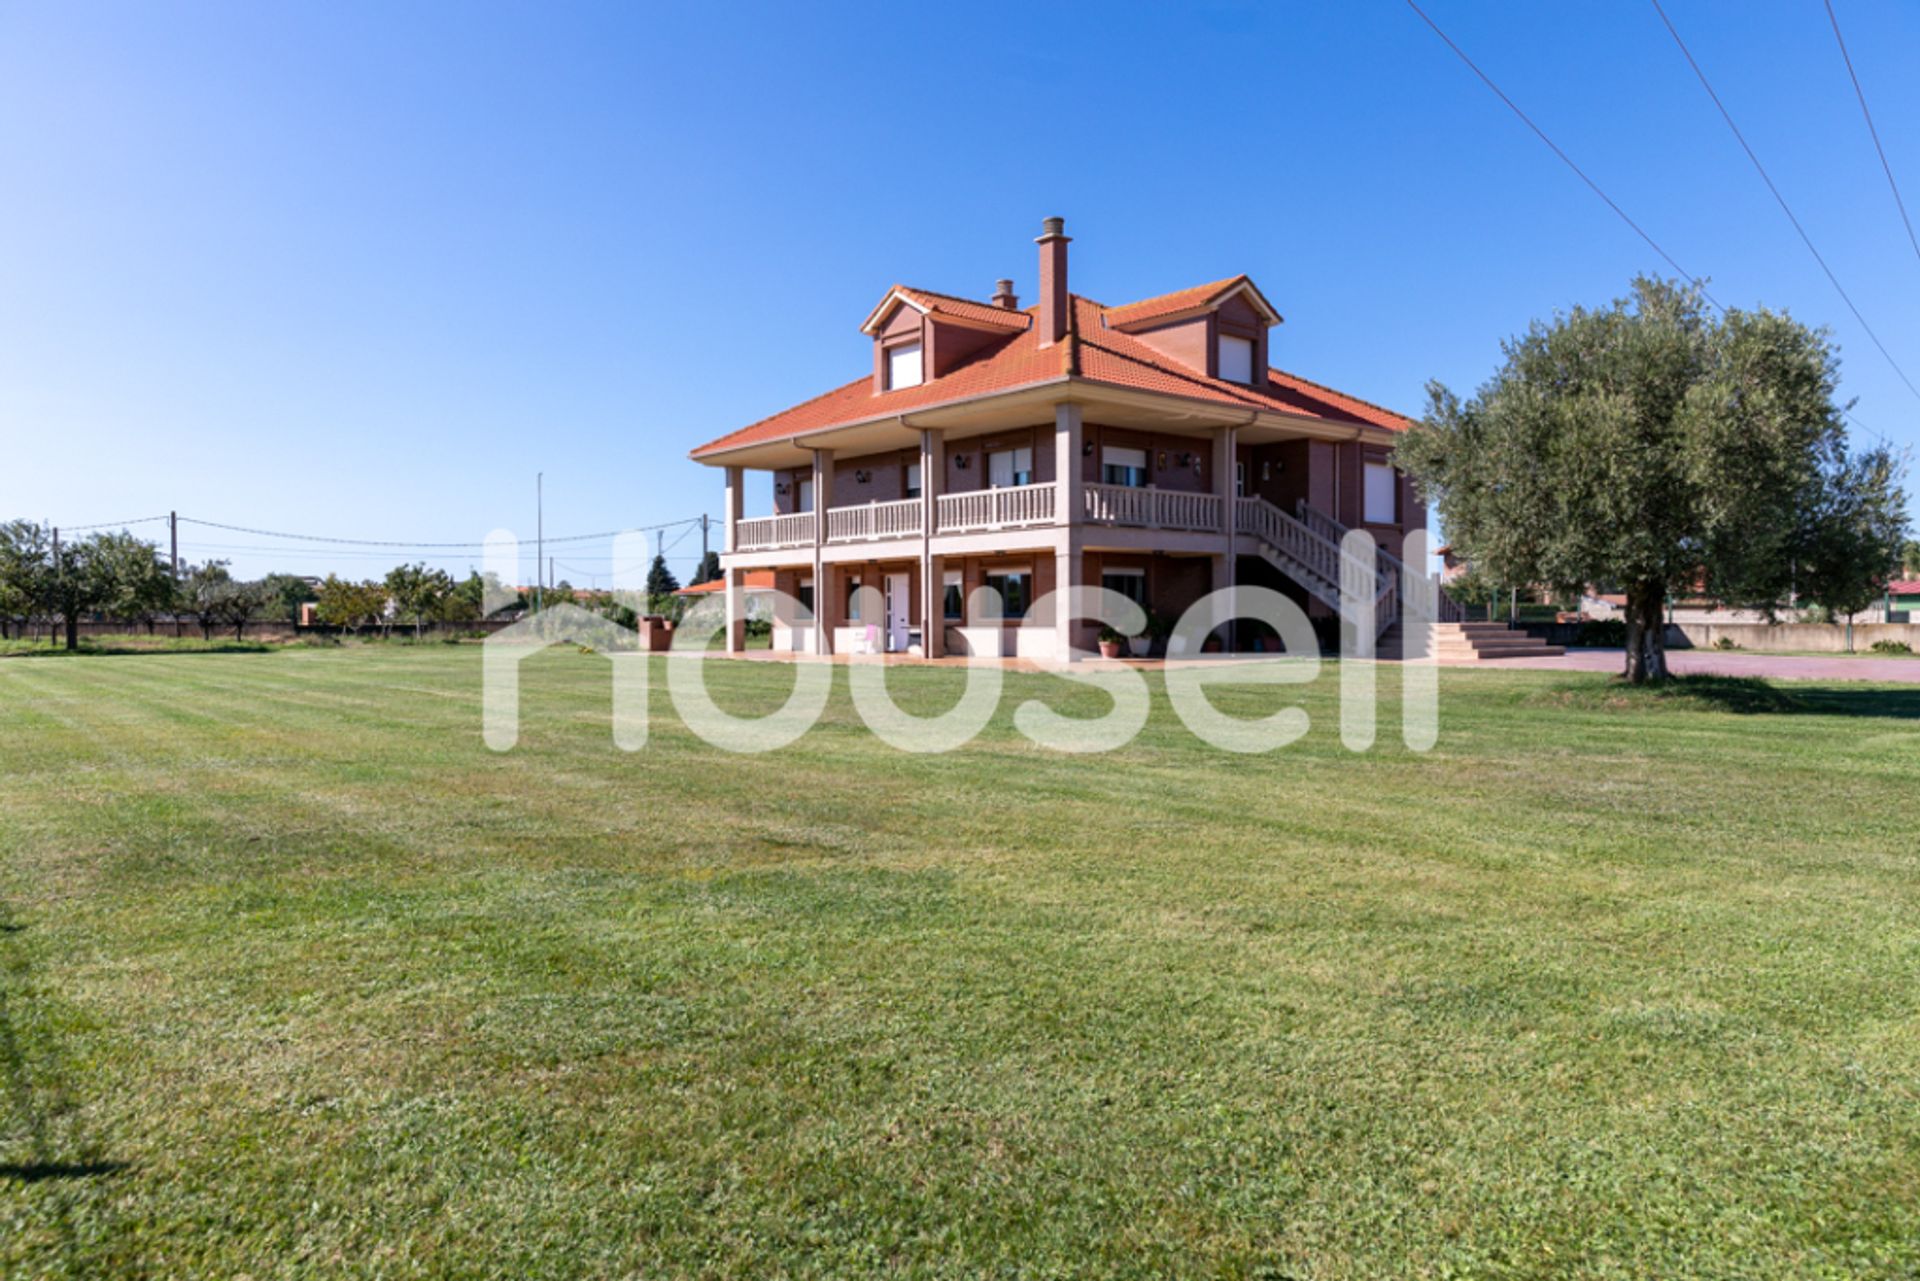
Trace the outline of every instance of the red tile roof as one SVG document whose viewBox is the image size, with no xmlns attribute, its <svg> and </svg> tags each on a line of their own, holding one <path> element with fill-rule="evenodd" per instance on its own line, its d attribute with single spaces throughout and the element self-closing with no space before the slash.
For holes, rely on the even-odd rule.
<svg viewBox="0 0 1920 1281">
<path fill-rule="evenodd" d="M 744 591 L 773 590 L 775 584 L 775 572 L 771 570 L 749 570 L 744 573 Z M 726 581 L 722 578 L 684 587 L 674 594 L 681 597 L 691 597 L 717 593 L 724 591 Z"/>
<path fill-rule="evenodd" d="M 1206 308 L 1242 286 L 1251 289 L 1262 308 L 1270 312 L 1271 308 L 1245 273 L 1229 278 L 1180 290 L 1106 310 L 1105 321 L 1110 326 L 1121 327 L 1193 310 Z"/>
<path fill-rule="evenodd" d="M 1895 580 L 1889 583 L 1886 590 L 1888 594 L 1897 596 L 1920 595 L 1920 578 L 1915 579 Z"/>
<path fill-rule="evenodd" d="M 942 316 L 1015 330 L 1026 329 L 1030 322 L 1029 313 L 897 284 L 889 293 L 889 298 L 896 292 L 934 315 Z"/>
<path fill-rule="evenodd" d="M 1257 388 L 1212 378 L 1188 368 L 1107 323 L 1114 311 L 1094 301 L 1073 295 L 1067 339 L 1043 349 L 1036 327 L 1026 327 L 943 376 L 912 387 L 875 393 L 870 374 L 707 443 L 692 451 L 695 457 L 877 419 L 945 403 L 1016 390 L 1066 378 L 1241 407 L 1317 418 L 1345 425 L 1368 425 L 1400 432 L 1412 425 L 1407 417 L 1284 371 L 1269 369 L 1269 385 Z M 1013 313 L 984 304 L 969 304 L 1004 315 L 1030 317 L 1036 309 Z M 1230 280 L 1183 293 L 1198 293 Z"/>
</svg>

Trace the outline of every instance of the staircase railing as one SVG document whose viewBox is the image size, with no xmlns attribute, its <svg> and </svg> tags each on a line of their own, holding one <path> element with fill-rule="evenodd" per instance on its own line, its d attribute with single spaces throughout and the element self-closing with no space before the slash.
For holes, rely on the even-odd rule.
<svg viewBox="0 0 1920 1281">
<path fill-rule="evenodd" d="M 1297 505 L 1301 521 L 1320 535 L 1336 541 L 1344 537 L 1349 528 L 1301 498 Z M 1422 572 L 1422 576 L 1435 581 L 1437 621 L 1450 623 L 1464 621 L 1466 616 L 1465 608 L 1450 596 L 1436 576 Z M 1376 548 L 1376 558 L 1396 576 L 1414 574 L 1401 559 L 1382 548 Z"/>
<path fill-rule="evenodd" d="M 1236 531 L 1260 540 L 1287 562 L 1283 567 L 1312 594 L 1336 610 L 1344 612 L 1343 577 L 1363 588 L 1372 583 L 1376 639 L 1399 621 L 1399 581 L 1397 572 L 1386 570 L 1377 562 L 1370 566 L 1346 555 L 1338 539 L 1321 532 L 1332 522 L 1321 516 L 1320 528 L 1258 497 L 1245 497 L 1236 502 Z"/>
</svg>

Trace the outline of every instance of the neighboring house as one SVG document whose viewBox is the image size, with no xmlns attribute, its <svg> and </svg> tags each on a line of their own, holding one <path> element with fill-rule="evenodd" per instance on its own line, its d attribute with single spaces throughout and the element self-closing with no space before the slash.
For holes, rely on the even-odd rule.
<svg viewBox="0 0 1920 1281">
<path fill-rule="evenodd" d="M 776 575 L 774 570 L 756 570 L 743 572 L 741 585 L 743 617 L 755 621 L 773 618 L 772 596 L 776 586 Z M 674 593 L 675 597 L 692 604 L 706 599 L 718 597 L 726 588 L 725 577 L 685 586 Z M 792 648 L 789 636 L 787 644 L 781 644 L 782 637 L 776 633 L 774 638 L 777 648 Z"/>
<path fill-rule="evenodd" d="M 1039 239 L 1039 303 L 1022 309 L 1005 279 L 986 302 L 900 286 L 888 290 L 860 327 L 871 343 L 871 368 L 857 379 L 693 450 L 695 461 L 725 469 L 727 550 L 722 559 L 733 620 L 743 619 L 748 573 L 772 571 L 776 586 L 822 616 L 779 619 L 775 645 L 813 652 L 1010 653 L 1065 658 L 1094 649 L 1095 624 L 1017 628 L 1033 602 L 1060 586 L 1108 586 L 1172 621 L 1211 588 L 1257 582 L 1286 592 L 1322 618 L 1339 606 L 1339 538 L 1348 525 L 1371 531 L 1386 554 L 1372 571 L 1378 631 L 1397 617 L 1397 559 L 1405 531 L 1424 524 L 1423 506 L 1388 457 L 1408 418 L 1270 366 L 1269 350 L 1281 315 L 1245 275 L 1115 307 L 1071 293 L 1062 220 L 1049 218 Z M 745 472 L 772 473 L 773 513 L 746 517 Z M 999 589 L 1004 618 L 966 616 L 977 586 Z M 860 618 L 854 591 L 863 585 L 880 590 L 879 617 Z"/>
<path fill-rule="evenodd" d="M 1920 622 L 1920 578 L 1891 581 L 1886 588 L 1885 605 L 1888 622 Z"/>
</svg>

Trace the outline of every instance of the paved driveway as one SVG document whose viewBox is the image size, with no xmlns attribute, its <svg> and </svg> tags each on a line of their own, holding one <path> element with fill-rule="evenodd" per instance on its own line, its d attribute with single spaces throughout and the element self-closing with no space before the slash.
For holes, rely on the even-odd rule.
<svg viewBox="0 0 1920 1281">
<path fill-rule="evenodd" d="M 1696 674 L 1780 679 L 1860 681 L 1920 684 L 1920 657 L 1890 657 L 1773 655 L 1711 650 L 1668 650 L 1669 668 L 1676 674 Z M 1617 673 L 1624 669 L 1623 649 L 1571 649 L 1559 657 L 1502 660 L 1474 666 L 1498 669 L 1601 671 Z"/>
</svg>

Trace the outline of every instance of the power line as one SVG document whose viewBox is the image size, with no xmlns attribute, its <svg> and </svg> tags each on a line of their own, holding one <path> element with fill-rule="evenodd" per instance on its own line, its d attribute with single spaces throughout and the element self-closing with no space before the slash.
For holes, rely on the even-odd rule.
<svg viewBox="0 0 1920 1281">
<path fill-rule="evenodd" d="M 330 537 L 246 527 L 181 516 L 178 522 L 237 533 L 296 541 L 342 546 L 376 547 L 409 550 L 479 550 L 485 548 L 485 542 L 414 542 Z M 696 517 L 646 526 L 545 539 L 549 543 L 573 543 L 609 539 L 624 533 L 650 532 L 697 524 L 700 518 Z"/>
<path fill-rule="evenodd" d="M 1419 6 L 1414 0 L 1406 0 L 1407 4 L 1467 67 L 1570 169 L 1624 222 L 1670 266 L 1698 289 L 1705 300 L 1723 315 L 1727 309 L 1706 289 L 1703 279 L 1689 273 L 1587 175 Z M 1890 450 L 1897 447 L 1886 436 L 1860 422 L 1843 407 L 1839 412 L 1852 424 L 1876 438 Z"/>
<path fill-rule="evenodd" d="M 165 514 L 123 521 L 98 522 L 94 524 L 59 527 L 66 533 L 76 533 L 102 529 L 122 529 L 141 524 L 165 521 L 169 518 Z"/>
<path fill-rule="evenodd" d="M 1835 37 L 1857 96 L 1868 129 L 1916 257 L 1920 257 L 1920 238 L 1917 238 L 1880 140 L 1863 91 L 1839 26 L 1831 0 L 1823 0 Z"/>
<path fill-rule="evenodd" d="M 1696 287 L 1716 309 L 1725 311 L 1707 290 L 1704 281 L 1683 267 L 1633 219 L 1583 170 L 1436 24 L 1414 0 L 1406 0 L 1407 4 L 1476 76 L 1601 200 L 1674 270 Z"/>
<path fill-rule="evenodd" d="M 1740 130 L 1661 6 L 1659 0 L 1650 0 L 1661 20 L 1744 151 L 1809 251 L 1862 328 L 1915 398 L 1920 400 L 1920 391 L 1908 377 L 1858 309 L 1818 250 Z"/>
</svg>

